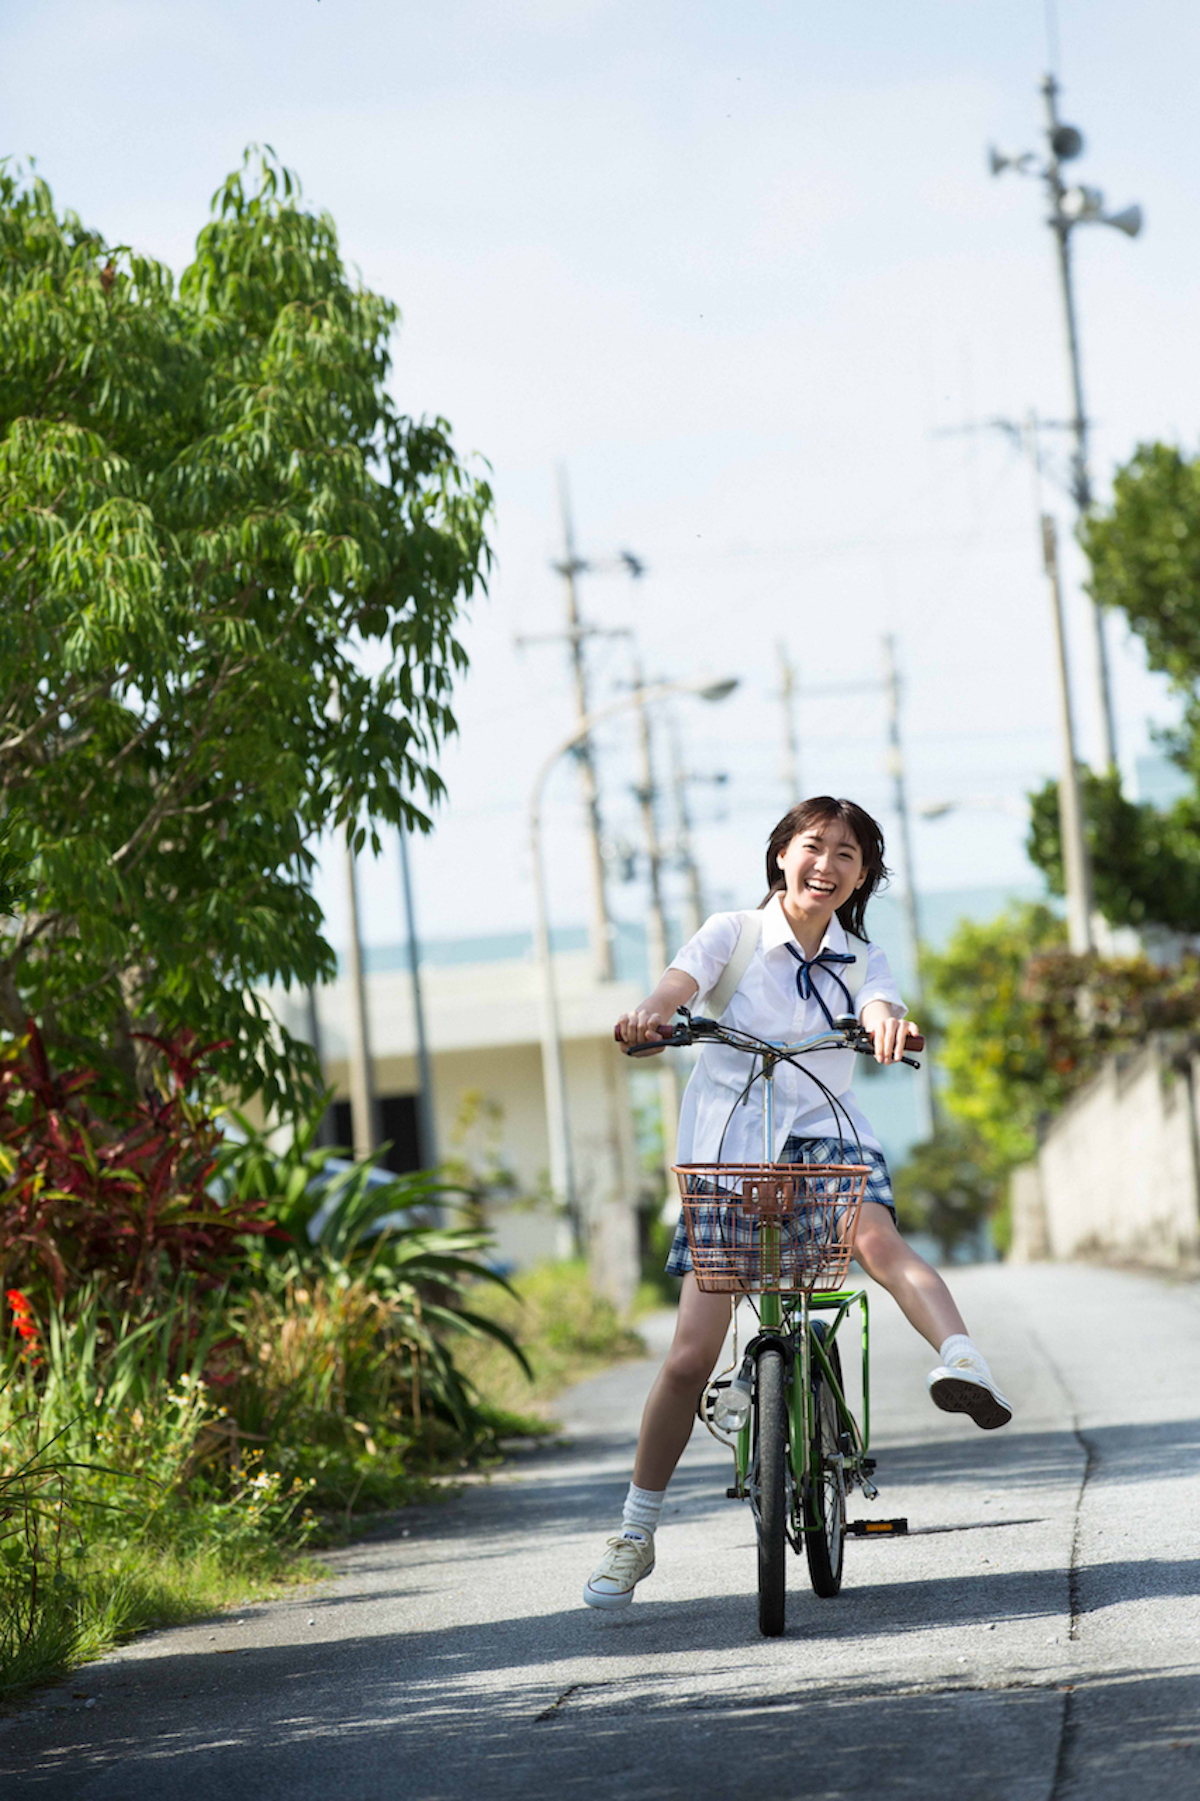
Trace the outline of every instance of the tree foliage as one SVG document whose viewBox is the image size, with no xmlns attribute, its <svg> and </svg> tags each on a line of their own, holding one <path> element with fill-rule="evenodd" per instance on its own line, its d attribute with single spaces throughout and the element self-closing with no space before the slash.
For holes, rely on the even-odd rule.
<svg viewBox="0 0 1200 1801">
<path fill-rule="evenodd" d="M 1113 925 L 1139 927 L 1155 924 L 1185 934 L 1200 933 L 1200 808 L 1189 796 L 1166 811 L 1124 797 L 1117 776 L 1080 769 L 1086 835 L 1090 848 L 1096 906 Z M 1051 891 L 1061 896 L 1065 891 L 1057 782 L 1049 782 L 1031 796 L 1031 825 L 1026 847 L 1032 862 L 1043 871 Z"/>
<path fill-rule="evenodd" d="M 1159 925 L 1188 935 L 1200 932 L 1200 545 L 1200 458 L 1188 458 L 1177 447 L 1147 442 L 1115 475 L 1111 505 L 1088 516 L 1080 536 L 1091 567 L 1089 590 L 1099 606 L 1122 613 L 1143 644 L 1149 667 L 1167 676 L 1183 701 L 1183 727 L 1168 740 L 1172 755 L 1199 787 L 1166 811 L 1126 800 L 1115 777 L 1084 774 L 1084 810 L 1091 848 L 1097 906 L 1111 923 L 1130 926 Z M 1028 851 L 1056 893 L 1064 892 L 1056 783 L 1035 793 Z"/>
<path fill-rule="evenodd" d="M 1167 969 L 1142 956 L 1115 958 L 1073 954 L 1066 948 L 1064 923 L 1046 906 L 1023 904 L 984 924 L 962 921 L 944 952 L 931 954 L 927 963 L 930 992 L 940 1029 L 940 1062 L 947 1078 L 941 1097 L 954 1120 L 978 1138 L 987 1167 L 996 1178 L 1034 1152 L 1039 1119 L 1052 1114 L 1097 1072 L 1108 1055 L 1138 1046 L 1154 1031 L 1194 1027 L 1200 1019 L 1200 958 L 1189 956 Z"/>
<path fill-rule="evenodd" d="M 1055 950 L 1065 944 L 1065 930 L 1059 917 L 1044 905 L 1026 903 L 1015 906 L 988 923 L 961 921 L 943 952 L 929 954 L 926 967 L 929 996 L 938 1024 L 939 1064 L 944 1077 L 942 1101 L 950 1114 L 979 1136 L 1001 1167 L 1012 1164 L 1031 1154 L 1038 1115 L 1056 1102 L 1047 1046 L 1036 1036 L 1036 1008 L 1026 986 L 1025 973 L 1030 956 Z"/>
<path fill-rule="evenodd" d="M 427 826 L 425 807 L 441 790 L 434 759 L 453 723 L 450 686 L 466 662 L 454 629 L 461 604 L 486 577 L 489 488 L 457 460 L 445 421 L 403 417 L 385 392 L 396 307 L 346 275 L 331 219 L 304 210 L 294 178 L 264 155 L 253 175 L 248 167 L 225 181 L 178 284 L 164 267 L 57 212 L 46 184 L 0 169 L 0 809 L 11 818 L 12 855 L 29 871 L 30 904 L 0 942 L 0 1026 L 20 1034 L 31 1011 L 43 1022 L 47 1042 L 146 1089 L 150 1048 L 135 1033 L 229 1041 L 217 1071 L 236 1090 L 295 1099 L 304 1057 L 266 1015 L 255 989 L 328 977 L 334 965 L 307 883 L 315 834 L 336 825 L 362 839 L 382 822 Z"/>
<path fill-rule="evenodd" d="M 1099 605 L 1123 612 L 1134 632 L 1142 639 L 1150 667 L 1169 676 L 1178 689 L 1191 693 L 1200 674 L 1200 459 L 1187 457 L 1176 447 L 1147 442 L 1115 473 L 1112 506 L 1091 515 L 1083 526 L 1082 543 L 1091 565 L 1090 591 Z"/>
<path fill-rule="evenodd" d="M 943 1258 L 948 1258 L 958 1246 L 972 1238 L 996 1208 L 1002 1186 L 997 1174 L 996 1159 L 979 1133 L 956 1120 L 913 1149 L 905 1163 L 896 1172 L 894 1182 L 898 1213 L 905 1232 L 921 1230 L 933 1237 Z"/>
</svg>

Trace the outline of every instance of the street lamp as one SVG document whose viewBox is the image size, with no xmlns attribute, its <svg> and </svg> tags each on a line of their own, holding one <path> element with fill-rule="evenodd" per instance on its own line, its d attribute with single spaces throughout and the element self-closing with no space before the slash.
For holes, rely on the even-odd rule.
<svg viewBox="0 0 1200 1801">
<path fill-rule="evenodd" d="M 542 1069 L 550 1155 L 550 1177 L 553 1192 L 564 1199 L 577 1243 L 580 1239 L 577 1195 L 569 1133 L 564 1064 L 556 983 L 551 952 L 541 834 L 542 797 L 546 781 L 559 760 L 609 719 L 674 695 L 693 695 L 713 703 L 728 697 L 739 686 L 736 677 L 716 681 L 662 682 L 643 688 L 621 700 L 585 716 L 540 765 L 532 787 L 529 818 L 530 845 L 535 903 L 535 951 L 539 974 L 541 998 Z"/>
<path fill-rule="evenodd" d="M 1078 129 L 1059 120 L 1057 108 L 1058 83 L 1049 73 L 1041 83 L 1047 111 L 1048 160 L 1042 165 L 1033 151 L 1010 155 L 989 147 L 989 170 L 994 177 L 1009 169 L 1019 174 L 1036 176 L 1044 182 L 1050 205 L 1048 222 L 1056 241 L 1071 372 L 1074 414 L 1071 424 L 1074 440 L 1071 491 L 1081 520 L 1093 504 L 1088 465 L 1088 422 L 1084 405 L 1071 257 L 1071 234 L 1078 225 L 1106 224 L 1132 238 L 1140 233 L 1144 221 L 1141 207 L 1133 204 L 1116 213 L 1107 211 L 1101 190 L 1082 185 L 1068 186 L 1063 180 L 1062 165 L 1081 154 L 1085 143 Z M 1093 602 L 1101 712 L 1107 766 L 1115 770 L 1117 762 L 1116 734 L 1104 621 L 1099 607 Z"/>
</svg>

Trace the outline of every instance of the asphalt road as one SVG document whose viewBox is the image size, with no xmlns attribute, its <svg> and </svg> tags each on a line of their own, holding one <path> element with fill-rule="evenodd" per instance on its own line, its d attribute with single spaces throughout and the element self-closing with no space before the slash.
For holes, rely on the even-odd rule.
<svg viewBox="0 0 1200 1801">
<path fill-rule="evenodd" d="M 1200 1794 L 1200 1287 L 1072 1266 L 958 1271 L 953 1286 L 1017 1411 L 1011 1427 L 991 1435 L 931 1408 L 923 1380 L 932 1359 L 883 1296 L 875 1303 L 873 1357 L 881 1514 L 909 1516 L 909 1538 L 850 1542 L 841 1597 L 818 1601 L 793 1561 L 786 1638 L 764 1642 L 756 1631 L 750 1510 L 723 1498 L 729 1459 L 698 1427 L 672 1490 L 658 1540 L 658 1568 L 623 1615 L 600 1615 L 580 1605 L 580 1586 L 619 1512 L 640 1405 L 655 1365 L 631 1365 L 575 1390 L 568 1403 L 570 1446 L 531 1455 L 447 1505 L 415 1511 L 400 1528 L 335 1555 L 336 1579 L 321 1590 L 196 1627 L 149 1636 L 72 1678 L 0 1725 L 0 1795 L 98 1801 L 189 1795 L 200 1801 L 477 1801 L 568 1795 L 698 1801 L 727 1795 L 944 1801 L 1138 1801 Z"/>
</svg>

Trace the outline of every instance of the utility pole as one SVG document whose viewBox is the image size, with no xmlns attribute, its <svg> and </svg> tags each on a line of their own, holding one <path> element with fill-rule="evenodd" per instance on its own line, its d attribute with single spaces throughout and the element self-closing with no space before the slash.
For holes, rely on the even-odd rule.
<svg viewBox="0 0 1200 1801">
<path fill-rule="evenodd" d="M 668 957 L 666 925 L 662 888 L 662 853 L 657 824 L 657 789 L 653 764 L 653 748 L 649 716 L 645 698 L 646 686 L 640 659 L 634 656 L 634 687 L 638 726 L 640 766 L 640 784 L 635 793 L 639 804 L 648 863 L 650 901 L 647 934 L 649 984 L 653 987 L 667 966 Z M 675 1067 L 669 1059 L 660 1058 L 658 1080 L 663 1146 L 664 1179 L 667 1189 L 671 1189 L 678 1128 L 679 1099 Z"/>
<path fill-rule="evenodd" d="M 306 988 L 306 1013 L 308 1037 L 318 1066 L 319 1078 L 325 1088 L 325 1065 L 323 1035 L 320 1017 L 317 991 L 315 985 L 309 984 Z M 335 1136 L 329 1109 L 325 1107 L 317 1126 L 315 1143 L 324 1148 L 333 1144 Z"/>
<path fill-rule="evenodd" d="M 349 1048 L 349 1081 L 353 1150 L 355 1158 L 366 1158 L 378 1147 L 377 1110 L 369 1036 L 368 1006 L 363 964 L 356 859 L 353 843 L 348 835 L 345 848 L 350 938 L 350 1000 L 351 1026 Z"/>
<path fill-rule="evenodd" d="M 801 789 L 799 744 L 795 708 L 796 683 L 794 669 L 785 643 L 781 639 L 777 646 L 781 674 L 780 697 L 783 711 L 784 741 L 783 779 L 789 796 L 789 807 L 798 806 L 804 797 Z"/>
<path fill-rule="evenodd" d="M 614 979 L 613 934 L 608 907 L 598 786 L 590 739 L 583 737 L 575 754 L 583 793 L 588 835 L 592 917 L 591 940 L 597 980 L 610 981 Z M 571 660 L 577 724 L 587 719 L 590 709 L 584 649 L 585 632 L 580 619 L 576 582 L 577 575 L 588 566 L 577 556 L 565 466 L 559 465 L 558 480 L 564 544 L 564 559 L 555 567 L 564 578 L 567 604 L 567 638 Z"/>
<path fill-rule="evenodd" d="M 308 1041 L 313 1051 L 322 1090 L 326 1088 L 324 1044 L 317 989 L 313 983 L 305 984 L 305 1010 Z M 315 1142 L 321 1148 L 332 1146 L 336 1138 L 329 1108 L 325 1107 L 317 1124 Z M 303 863 L 298 859 L 297 868 L 298 879 L 307 892 L 311 893 L 311 882 Z"/>
<path fill-rule="evenodd" d="M 1060 173 L 1062 148 L 1074 155 L 1074 138 L 1064 135 L 1057 109 L 1058 84 L 1052 74 L 1047 74 L 1042 85 L 1047 114 L 1047 131 L 1050 153 L 1045 177 L 1053 204 L 1049 223 L 1055 236 L 1071 377 L 1073 412 L 1073 495 L 1080 523 L 1085 519 L 1092 505 L 1089 468 L 1088 423 L 1083 394 L 1080 348 L 1072 270 L 1071 231 L 1077 220 L 1063 207 L 1068 193 Z M 1105 760 L 1109 771 L 1117 769 L 1117 742 L 1109 656 L 1104 616 L 1098 603 L 1091 601 Z M 1059 582 L 1055 557 L 1055 586 Z"/>
<path fill-rule="evenodd" d="M 691 779 L 684 768 L 678 722 L 672 713 L 668 725 L 671 763 L 671 773 L 678 837 L 678 861 L 685 878 L 684 933 L 689 939 L 698 931 L 706 915 L 700 871 L 694 852 L 692 820 L 687 790 Z"/>
<path fill-rule="evenodd" d="M 633 636 L 628 628 L 603 628 L 583 623 L 580 616 L 576 580 L 582 572 L 609 572 L 615 569 L 638 578 L 646 571 L 642 560 L 625 550 L 616 558 L 596 561 L 580 557 L 576 551 L 565 467 L 558 466 L 558 479 L 564 540 L 564 558 L 550 566 L 564 578 L 567 604 L 566 631 L 516 637 L 517 647 L 538 643 L 566 641 L 570 654 L 577 724 L 588 718 L 590 702 L 584 644 L 591 638 L 621 638 Z M 613 927 L 608 908 L 607 885 L 597 773 L 589 739 L 585 735 L 574 752 L 582 783 L 589 845 L 592 920 L 589 935 L 596 978 L 601 981 L 614 980 Z"/>
<path fill-rule="evenodd" d="M 1086 838 L 1080 786 L 1057 550 L 1057 535 L 1054 517 L 1044 512 L 1040 515 L 1043 563 L 1050 590 L 1058 681 L 1061 743 L 1061 771 L 1059 785 L 1059 812 L 1070 949 L 1077 954 L 1085 954 L 1093 949 L 1092 916 L 1094 907 L 1091 862 Z"/>
<path fill-rule="evenodd" d="M 538 771 L 530 797 L 529 826 L 535 905 L 535 942 L 542 1002 L 542 1064 L 550 1154 L 551 1179 L 554 1192 L 565 1200 L 577 1233 L 582 1227 L 573 1165 L 556 976 L 551 952 L 542 843 L 541 813 L 546 782 L 560 759 L 597 725 L 632 710 L 644 712 L 650 703 L 676 695 L 689 694 L 714 702 L 725 698 L 737 685 L 735 680 L 661 683 L 647 690 L 639 685 L 636 692 L 590 716 L 549 754 Z M 610 1216 L 623 1213 L 627 1227 L 632 1219 L 628 1190 L 619 1186 L 614 1197 L 617 1204 L 604 1210 Z M 624 1261 L 636 1279 L 636 1238 L 626 1233 L 626 1242 L 633 1247 Z M 614 1288 L 633 1294 L 625 1275 L 617 1272 Z M 619 1229 L 612 1234 L 617 1240 L 623 1235 Z"/>
<path fill-rule="evenodd" d="M 1038 522 L 1043 568 L 1049 583 L 1059 705 L 1060 743 L 1059 817 L 1063 854 L 1064 885 L 1071 949 L 1081 954 L 1094 948 L 1093 926 L 1094 896 L 1091 862 L 1087 841 L 1069 671 L 1069 663 L 1055 521 L 1043 508 L 1041 434 L 1046 431 L 1074 431 L 1074 421 L 1042 420 L 1032 409 L 1022 423 L 1001 416 L 950 430 L 955 432 L 1000 431 L 1019 449 L 1028 455 L 1033 479 L 1034 512 Z M 1074 461 L 1070 491 L 1075 498 L 1074 472 L 1079 467 Z"/>
<path fill-rule="evenodd" d="M 637 1260 L 636 1235 L 622 1232 L 633 1177 L 624 1122 L 625 1089 L 611 1060 L 605 1067 L 604 1104 L 611 1169 L 611 1194 L 597 1205 L 596 1190 L 606 1182 L 594 1167 L 589 1170 L 589 1200 L 577 1180 L 569 1129 L 567 1081 L 546 911 L 540 843 L 540 793 L 532 817 L 534 880 L 537 897 L 536 955 L 543 974 L 543 1066 L 553 1187 L 565 1197 L 576 1243 L 588 1250 L 590 1262 L 606 1266 L 612 1290 L 623 1311 L 632 1299 Z M 629 629 L 594 627 L 581 621 L 576 578 L 585 571 L 606 572 L 616 569 L 637 579 L 645 570 L 641 560 L 628 551 L 600 562 L 582 558 L 576 550 L 566 471 L 560 463 L 558 481 L 564 545 L 563 559 L 552 565 L 565 583 L 567 615 L 565 632 L 516 639 L 518 644 L 565 639 L 570 656 L 576 712 L 576 730 L 567 747 L 576 759 L 583 789 L 591 882 L 591 922 L 589 934 L 595 979 L 602 984 L 615 979 L 614 932 L 609 912 L 597 772 L 590 739 L 592 723 L 584 642 L 593 637 L 631 637 Z"/>
<path fill-rule="evenodd" d="M 1060 120 L 1057 103 L 1060 88 L 1053 74 L 1046 74 L 1040 87 L 1046 106 L 1048 158 L 1039 168 L 1036 153 L 1004 154 L 993 148 L 989 152 L 989 166 L 993 177 L 1008 169 L 1023 175 L 1036 176 L 1043 181 L 1050 204 L 1048 224 L 1055 237 L 1070 370 L 1073 410 L 1071 425 L 1074 441 L 1071 490 L 1081 524 L 1092 506 L 1088 459 L 1088 422 L 1083 395 L 1080 348 L 1073 279 L 1071 236 L 1078 225 L 1106 224 L 1133 238 L 1141 232 L 1143 221 L 1141 206 L 1132 205 L 1115 214 L 1107 211 L 1101 190 L 1082 185 L 1068 187 L 1062 177 L 1062 165 L 1082 154 L 1085 139 L 1077 128 Z M 1117 769 L 1117 741 L 1104 617 L 1099 607 L 1092 602 L 1100 709 L 1107 769 Z"/>
<path fill-rule="evenodd" d="M 436 1122 L 433 1077 L 425 1020 L 420 972 L 420 948 L 417 930 L 408 848 L 408 830 L 402 820 L 398 829 L 401 884 L 405 916 L 407 945 L 417 1053 L 418 1079 L 417 1114 L 419 1156 L 422 1169 L 432 1169 L 438 1162 Z"/>
<path fill-rule="evenodd" d="M 921 970 L 921 935 L 900 720 L 900 683 L 893 635 L 888 634 L 883 637 L 883 650 L 887 704 L 888 766 L 892 780 L 894 808 L 898 817 L 904 916 L 912 966 L 912 992 L 917 1013 L 923 1012 L 924 998 Z M 919 1117 L 924 1137 L 932 1137 L 936 1125 L 931 1078 L 927 1062 L 922 1062 L 915 1084 Z"/>
</svg>

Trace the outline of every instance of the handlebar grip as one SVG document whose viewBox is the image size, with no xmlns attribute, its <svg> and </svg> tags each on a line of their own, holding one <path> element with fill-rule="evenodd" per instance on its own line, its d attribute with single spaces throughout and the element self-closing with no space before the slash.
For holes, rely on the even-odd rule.
<svg viewBox="0 0 1200 1801">
<path fill-rule="evenodd" d="M 918 1034 L 910 1036 L 905 1040 L 904 1049 L 908 1051 L 922 1051 L 925 1047 L 926 1041 L 923 1035 Z"/>
<path fill-rule="evenodd" d="M 614 1027 L 613 1034 L 614 1040 L 621 1048 L 624 1054 L 631 1056 L 645 1055 L 688 1042 L 674 1031 L 657 1041 L 638 1046 L 626 1045 L 620 1036 L 618 1028 Z"/>
</svg>

